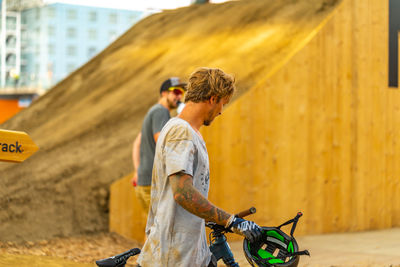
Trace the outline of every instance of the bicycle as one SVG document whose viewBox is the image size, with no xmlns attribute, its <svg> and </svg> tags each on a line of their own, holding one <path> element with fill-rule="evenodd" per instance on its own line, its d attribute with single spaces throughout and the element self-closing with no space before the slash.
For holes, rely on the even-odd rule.
<svg viewBox="0 0 400 267">
<path fill-rule="evenodd" d="M 253 266 L 284 267 L 294 267 L 298 265 L 300 255 L 310 255 L 307 250 L 299 251 L 297 243 L 293 236 L 298 220 L 303 214 L 299 212 L 296 217 L 284 223 L 277 227 L 262 227 L 265 238 L 257 242 L 250 243 L 245 237 L 243 243 L 243 250 L 247 260 Z M 212 222 L 207 222 L 205 226 L 211 229 L 209 236 L 209 247 L 217 262 L 222 259 L 225 265 L 229 267 L 239 267 L 239 265 L 235 260 L 232 252 L 226 238 L 225 234 L 233 232 L 225 227 Z M 140 248 L 135 248 L 119 254 L 105 259 L 96 261 L 97 267 L 124 267 L 129 258 L 140 253 Z M 256 209 L 253 207 L 236 214 L 235 216 L 242 218 L 255 213 Z M 280 228 L 293 222 L 290 234 L 290 236 L 283 232 Z"/>
</svg>

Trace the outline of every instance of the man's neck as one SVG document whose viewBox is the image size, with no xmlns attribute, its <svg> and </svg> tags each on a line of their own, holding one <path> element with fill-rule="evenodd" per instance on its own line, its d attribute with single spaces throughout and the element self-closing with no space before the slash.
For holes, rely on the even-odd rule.
<svg viewBox="0 0 400 267">
<path fill-rule="evenodd" d="M 170 107 L 169 106 L 166 98 L 160 98 L 158 102 L 158 103 L 170 111 L 171 111 Z"/>
<path fill-rule="evenodd" d="M 205 103 L 197 103 L 190 102 L 186 103 L 184 108 L 180 114 L 179 113 L 178 117 L 186 121 L 197 131 L 199 131 L 201 127 L 204 123 L 204 107 Z"/>
</svg>

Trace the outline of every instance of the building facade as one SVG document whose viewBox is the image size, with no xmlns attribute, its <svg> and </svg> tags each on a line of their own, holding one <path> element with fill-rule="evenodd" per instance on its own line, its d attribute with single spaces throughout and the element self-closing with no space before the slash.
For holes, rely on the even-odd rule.
<svg viewBox="0 0 400 267">
<path fill-rule="evenodd" d="M 138 11 L 113 9 L 94 7 L 73 5 L 60 3 L 55 3 L 46 5 L 39 6 L 21 11 L 21 64 L 19 82 L 19 86 L 42 88 L 48 88 L 63 79 L 70 73 L 89 60 L 113 41 L 128 29 L 141 18 L 142 12 Z"/>
<path fill-rule="evenodd" d="M 18 1 L 12 0 L 0 1 L 2 7 L 1 17 L 0 52 L 1 88 L 25 88 L 48 89 L 97 54 L 144 16 L 143 12 L 139 11 L 115 9 L 57 3 L 45 4 L 42 0 Z"/>
</svg>

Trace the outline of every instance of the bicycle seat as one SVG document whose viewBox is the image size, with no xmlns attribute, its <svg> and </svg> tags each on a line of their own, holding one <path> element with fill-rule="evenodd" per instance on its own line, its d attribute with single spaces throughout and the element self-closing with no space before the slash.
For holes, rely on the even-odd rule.
<svg viewBox="0 0 400 267">
<path fill-rule="evenodd" d="M 97 266 L 102 267 L 121 267 L 125 266 L 126 262 L 129 258 L 130 257 L 138 254 L 141 252 L 139 248 L 135 248 L 130 250 L 114 256 L 104 259 L 96 261 Z"/>
</svg>

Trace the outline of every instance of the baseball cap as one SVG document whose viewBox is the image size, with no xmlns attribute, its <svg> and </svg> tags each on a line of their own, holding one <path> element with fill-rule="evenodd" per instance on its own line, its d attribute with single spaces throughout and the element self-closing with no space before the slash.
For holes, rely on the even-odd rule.
<svg viewBox="0 0 400 267">
<path fill-rule="evenodd" d="M 164 91 L 170 90 L 169 89 L 169 88 L 174 87 L 180 87 L 184 90 L 186 91 L 186 83 L 182 82 L 179 77 L 171 77 L 163 82 L 160 89 L 160 94 Z"/>
</svg>

